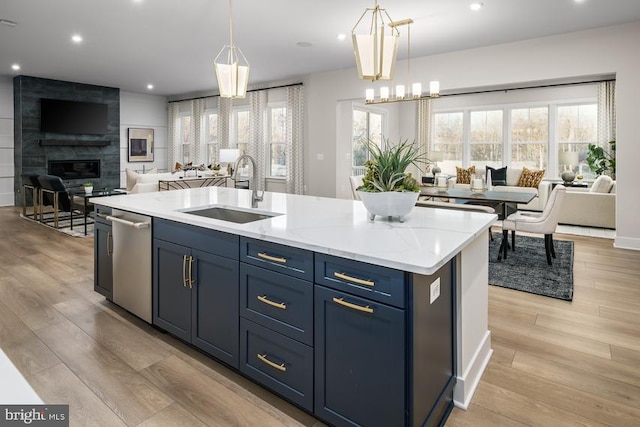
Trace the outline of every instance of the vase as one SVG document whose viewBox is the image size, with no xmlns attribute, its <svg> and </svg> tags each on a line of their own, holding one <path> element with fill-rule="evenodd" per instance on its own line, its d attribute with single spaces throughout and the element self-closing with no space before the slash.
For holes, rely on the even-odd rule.
<svg viewBox="0 0 640 427">
<path fill-rule="evenodd" d="M 91 186 L 85 186 L 84 189 L 86 194 L 91 194 L 93 190 L 93 187 Z"/>
<path fill-rule="evenodd" d="M 404 222 L 404 217 L 413 209 L 420 194 L 419 192 L 372 192 L 358 191 L 358 194 L 368 212 L 368 217 L 370 221 L 374 220 L 376 215 L 386 217 L 392 220 L 396 216 L 400 222 Z"/>
</svg>

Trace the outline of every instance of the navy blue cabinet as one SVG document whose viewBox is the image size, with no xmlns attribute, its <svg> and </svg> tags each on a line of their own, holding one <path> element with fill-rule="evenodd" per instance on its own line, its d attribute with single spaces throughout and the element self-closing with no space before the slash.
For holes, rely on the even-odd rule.
<svg viewBox="0 0 640 427">
<path fill-rule="evenodd" d="M 443 425 L 453 406 L 453 387 L 455 383 L 454 332 L 454 260 L 448 263 L 433 275 L 429 276 L 408 273 L 383 267 L 316 253 L 315 264 L 314 320 L 315 367 L 314 372 L 314 415 L 336 426 L 365 426 L 369 427 L 406 426 L 416 427 Z"/>
<path fill-rule="evenodd" d="M 240 369 L 244 374 L 307 410 L 313 413 L 313 300 L 314 296 L 313 275 L 313 252 L 248 238 L 241 238 L 240 262 L 240 314 L 241 318 L 240 339 Z"/>
<path fill-rule="evenodd" d="M 113 250 L 112 227 L 108 222 L 95 221 L 94 228 L 94 290 L 103 295 L 108 299 L 112 301 L 113 281 L 113 260 L 112 258 Z"/>
<path fill-rule="evenodd" d="M 239 342 L 239 286 L 238 237 L 212 231 L 208 233 L 194 233 L 191 226 L 177 224 L 155 219 L 154 226 L 153 255 L 154 270 L 153 279 L 153 324 L 192 344 L 231 366 L 238 368 Z M 171 238 L 177 242 L 166 241 L 158 237 Z M 211 253 L 213 250 L 230 256 Z M 203 247 L 211 249 L 204 252 Z M 236 243 L 233 251 L 233 239 Z"/>
<path fill-rule="evenodd" d="M 405 316 L 402 310 L 321 286 L 315 286 L 315 330 L 316 336 L 315 409 L 318 416 L 336 425 L 381 426 L 405 426 L 405 399 L 406 377 L 405 354 Z"/>
</svg>

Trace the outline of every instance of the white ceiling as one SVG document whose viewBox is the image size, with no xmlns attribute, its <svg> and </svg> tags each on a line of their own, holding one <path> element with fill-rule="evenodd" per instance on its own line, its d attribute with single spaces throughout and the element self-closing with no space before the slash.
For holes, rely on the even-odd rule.
<svg viewBox="0 0 640 427">
<path fill-rule="evenodd" d="M 216 87 L 213 59 L 228 40 L 228 0 L 0 0 L 0 18 L 16 22 L 15 28 L 0 24 L 0 75 L 26 75 L 114 87 L 144 94 L 148 83 L 154 84 L 153 94 L 170 95 L 214 91 Z M 412 17 L 414 23 L 411 28 L 412 57 L 453 51 L 640 20 L 640 0 L 585 0 L 579 4 L 572 0 L 483 0 L 485 7 L 478 13 L 468 9 L 473 0 L 379 0 L 394 21 Z M 243 50 L 251 65 L 250 84 L 292 79 L 309 73 L 355 67 L 349 34 L 365 8 L 373 6 L 375 0 L 233 0 L 235 44 Z M 76 46 L 69 40 L 73 33 L 81 33 L 85 42 Z M 406 57 L 406 44 L 402 41 L 399 56 Z M 21 69 L 18 73 L 10 70 L 13 63 L 20 63 Z M 347 39 L 341 42 L 335 37 L 340 33 L 347 33 Z M 310 42 L 312 47 L 297 47 L 298 42 Z"/>
</svg>

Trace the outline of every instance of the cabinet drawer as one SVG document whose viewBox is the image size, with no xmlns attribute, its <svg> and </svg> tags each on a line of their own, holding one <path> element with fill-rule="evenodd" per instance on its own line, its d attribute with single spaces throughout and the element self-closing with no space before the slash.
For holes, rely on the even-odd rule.
<svg viewBox="0 0 640 427">
<path fill-rule="evenodd" d="M 240 298 L 241 315 L 257 323 L 311 346 L 313 342 L 313 283 L 243 263 L 240 263 Z"/>
<path fill-rule="evenodd" d="M 253 239 L 241 237 L 240 242 L 241 249 L 240 251 L 241 261 L 275 271 L 306 280 L 313 281 L 313 252 L 302 249 L 277 244 Z"/>
<path fill-rule="evenodd" d="M 405 292 L 406 272 L 347 259 L 321 254 L 315 254 L 315 282 L 336 289 L 401 308 L 405 308 Z"/>
<path fill-rule="evenodd" d="M 195 249 L 237 260 L 239 259 L 239 237 L 235 235 L 214 230 L 198 227 L 157 218 L 154 218 L 153 227 L 153 237 L 159 239 L 186 246 Z"/>
<path fill-rule="evenodd" d="M 313 349 L 307 346 L 241 317 L 240 322 L 240 344 L 241 348 L 240 363 L 240 370 L 249 377 L 309 411 L 313 412 Z"/>
</svg>

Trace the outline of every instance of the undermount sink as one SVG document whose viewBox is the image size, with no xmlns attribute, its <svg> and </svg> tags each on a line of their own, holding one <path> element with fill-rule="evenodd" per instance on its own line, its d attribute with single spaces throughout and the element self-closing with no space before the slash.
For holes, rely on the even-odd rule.
<svg viewBox="0 0 640 427">
<path fill-rule="evenodd" d="M 263 212 L 256 212 L 240 210 L 224 207 L 209 207 L 205 208 L 200 208 L 182 212 L 190 214 L 225 221 L 243 224 L 256 221 L 270 218 L 281 214 L 277 213 Z"/>
</svg>

